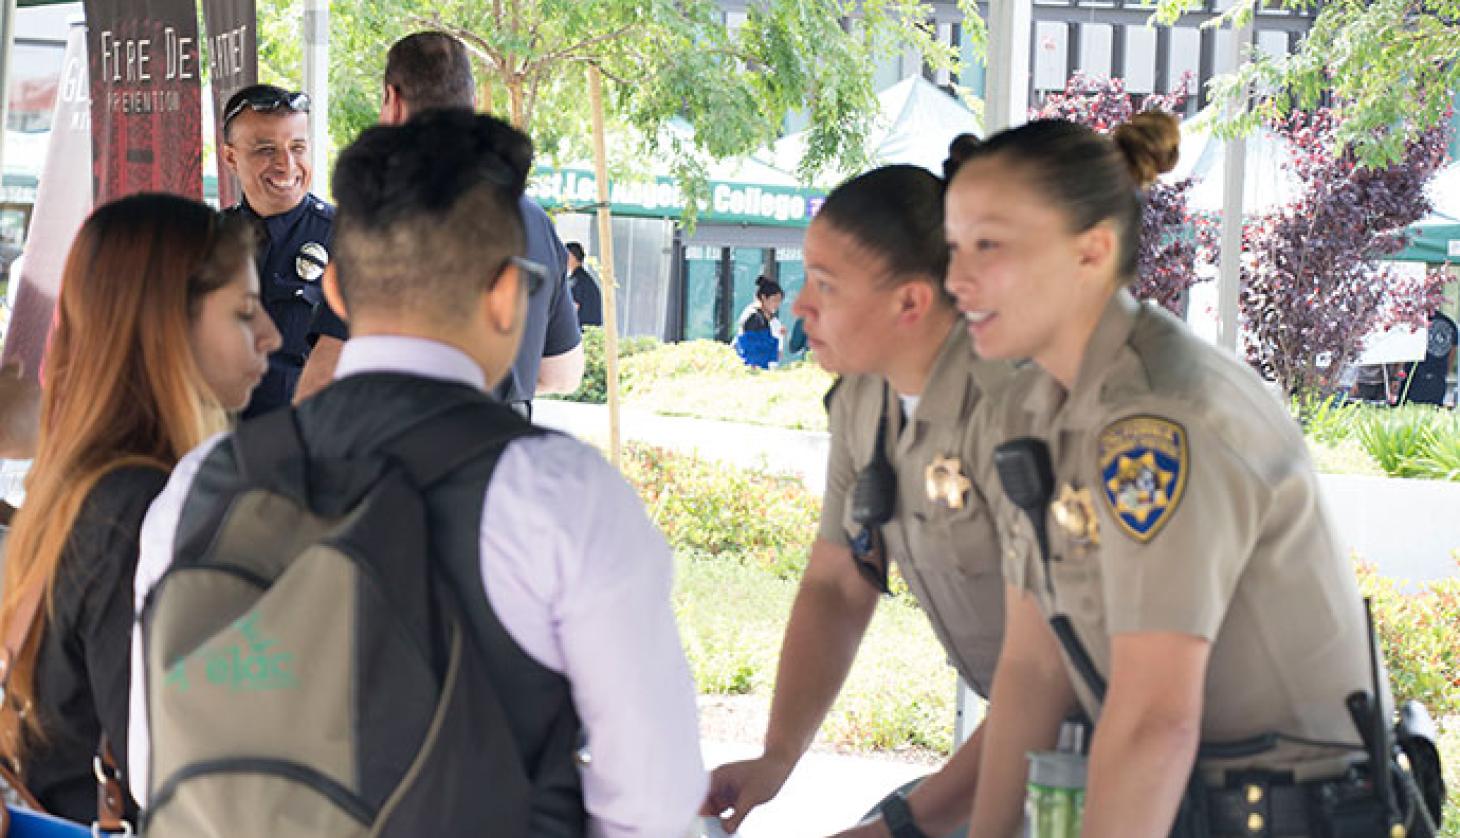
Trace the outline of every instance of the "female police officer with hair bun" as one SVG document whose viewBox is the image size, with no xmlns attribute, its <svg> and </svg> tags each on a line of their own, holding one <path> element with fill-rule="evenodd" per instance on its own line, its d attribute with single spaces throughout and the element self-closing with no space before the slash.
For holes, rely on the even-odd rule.
<svg viewBox="0 0 1460 838">
<path fill-rule="evenodd" d="M 803 321 L 816 362 L 843 377 L 829 396 L 831 443 L 821 523 L 786 631 L 763 757 L 717 768 L 704 814 L 721 815 L 732 833 L 752 808 L 774 797 L 809 744 L 846 677 L 879 598 L 888 588 L 888 567 L 896 565 L 928 615 L 953 664 L 975 689 L 987 696 L 1003 630 L 1003 591 L 995 533 L 985 502 L 971 481 L 983 440 L 971 419 L 975 408 L 1009 378 L 1008 366 L 977 359 L 964 333 L 958 313 L 942 286 L 948 258 L 943 229 L 943 180 L 913 166 L 886 166 L 856 177 L 833 191 L 807 232 L 804 249 L 807 281 L 792 309 Z M 882 805 L 881 817 L 842 836 L 942 837 L 967 818 L 977 774 L 980 735 L 976 733 L 945 767 L 906 798 L 894 796 Z"/>
<path fill-rule="evenodd" d="M 1006 539 L 1007 625 L 986 733 L 971 834 L 1009 836 L 1019 829 L 1027 753 L 1052 747 L 1061 720 L 1077 701 L 1095 722 L 1083 826 L 1085 836 L 1167 836 L 1182 812 L 1181 835 L 1390 835 L 1369 785 L 1356 777 L 1365 755 L 1345 698 L 1371 684 L 1364 612 L 1351 566 L 1338 545 L 1298 428 L 1251 368 L 1201 340 L 1165 310 L 1137 302 L 1125 288 L 1135 279 L 1143 188 L 1175 163 L 1180 130 L 1172 116 L 1145 112 L 1107 138 L 1066 121 L 1038 121 L 998 134 L 976 150 L 949 185 L 946 224 L 951 253 L 948 282 L 979 356 L 1029 360 L 1001 405 L 986 403 L 997 470 L 979 475 Z M 1328 829 L 1350 814 L 1368 825 L 1348 833 Z M 1194 768 L 1206 790 L 1187 792 Z M 1343 801 L 1348 815 L 1327 810 L 1324 801 Z"/>
</svg>

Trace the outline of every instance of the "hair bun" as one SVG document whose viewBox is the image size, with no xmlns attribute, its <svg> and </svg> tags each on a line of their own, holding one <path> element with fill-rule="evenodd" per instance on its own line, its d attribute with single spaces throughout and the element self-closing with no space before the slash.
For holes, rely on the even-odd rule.
<svg viewBox="0 0 1460 838">
<path fill-rule="evenodd" d="M 1179 160 L 1180 126 L 1178 119 L 1170 113 L 1152 110 L 1138 113 L 1115 130 L 1113 140 L 1126 160 L 1129 172 L 1142 189 L 1149 187 L 1159 175 L 1171 171 Z"/>
<path fill-rule="evenodd" d="M 961 166 L 975 155 L 983 144 L 981 140 L 975 135 L 970 133 L 963 133 L 954 138 L 949 144 L 948 157 L 943 163 L 944 181 L 950 182 Z"/>
</svg>

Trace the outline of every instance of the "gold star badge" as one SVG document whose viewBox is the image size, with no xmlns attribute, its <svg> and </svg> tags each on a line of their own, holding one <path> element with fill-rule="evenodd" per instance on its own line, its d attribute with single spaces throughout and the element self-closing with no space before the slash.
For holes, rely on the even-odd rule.
<svg viewBox="0 0 1460 838">
<path fill-rule="evenodd" d="M 942 503 L 952 509 L 963 509 L 965 496 L 972 486 L 972 482 L 961 473 L 961 463 L 955 458 L 948 456 L 934 458 L 925 471 L 925 479 L 927 496 L 930 501 Z"/>
<path fill-rule="evenodd" d="M 1074 489 L 1072 485 L 1066 484 L 1062 488 L 1059 496 L 1052 506 L 1051 511 L 1055 521 L 1075 542 L 1099 545 L 1099 528 L 1090 491 L 1086 488 Z"/>
<path fill-rule="evenodd" d="M 1117 462 L 1117 475 L 1109 480 L 1108 488 L 1117 501 L 1115 512 L 1133 517 L 1139 524 L 1144 524 L 1153 516 L 1162 514 L 1171 504 L 1170 489 L 1176 475 L 1159 467 L 1153 452 L 1146 451 L 1137 457 L 1121 456 Z"/>
</svg>

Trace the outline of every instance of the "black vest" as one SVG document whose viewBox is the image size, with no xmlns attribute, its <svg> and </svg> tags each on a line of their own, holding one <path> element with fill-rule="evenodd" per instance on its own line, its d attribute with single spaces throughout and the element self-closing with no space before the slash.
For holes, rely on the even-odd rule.
<svg viewBox="0 0 1460 838">
<path fill-rule="evenodd" d="M 461 468 L 427 492 L 428 530 L 433 538 L 432 555 L 453 585 L 501 700 L 533 790 L 530 836 L 548 838 L 576 838 L 586 833 L 586 819 L 576 755 L 580 742 L 580 726 L 566 678 L 534 661 L 508 634 L 487 600 L 481 572 L 480 537 L 485 493 L 498 457 L 491 454 Z M 376 373 L 352 376 L 335 383 L 297 408 L 298 425 L 310 457 L 345 458 L 370 454 L 424 418 L 463 403 L 492 401 L 471 386 L 400 374 Z M 232 445 L 221 444 L 205 460 L 185 502 L 176 536 L 179 546 L 215 532 L 239 477 Z M 514 411 L 494 402 L 497 423 L 525 423 Z M 483 777 L 483 791 L 490 789 L 490 778 Z M 533 436 L 544 432 L 524 429 Z"/>
</svg>

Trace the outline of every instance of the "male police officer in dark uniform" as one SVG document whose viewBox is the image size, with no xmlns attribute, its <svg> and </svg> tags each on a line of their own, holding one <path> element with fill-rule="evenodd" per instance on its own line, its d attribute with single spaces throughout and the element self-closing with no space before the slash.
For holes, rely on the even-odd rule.
<svg viewBox="0 0 1460 838">
<path fill-rule="evenodd" d="M 224 110 L 224 163 L 238 178 L 245 199 L 227 212 L 242 214 L 256 223 L 260 240 L 256 257 L 264 305 L 284 340 L 281 348 L 269 357 L 269 369 L 244 412 L 246 418 L 289 403 L 310 349 L 306 338 L 313 314 L 323 299 L 319 281 L 330 259 L 334 208 L 309 192 L 312 180 L 309 135 L 309 97 L 304 93 L 292 93 L 270 85 L 255 85 L 243 89 L 231 97 Z"/>
</svg>

